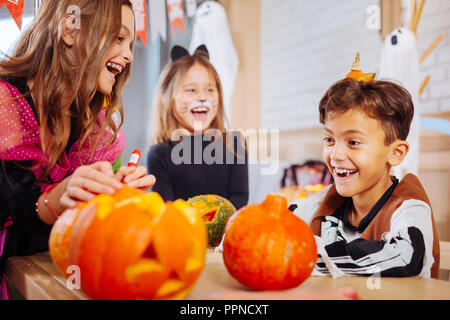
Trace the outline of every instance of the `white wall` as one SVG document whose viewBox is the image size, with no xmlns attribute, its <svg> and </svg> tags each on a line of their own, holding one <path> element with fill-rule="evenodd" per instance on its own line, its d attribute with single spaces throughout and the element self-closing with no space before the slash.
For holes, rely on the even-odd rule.
<svg viewBox="0 0 450 320">
<path fill-rule="evenodd" d="M 444 38 L 439 45 L 428 57 L 421 65 L 421 75 L 423 79 L 427 75 L 431 76 L 429 83 L 421 98 L 421 109 L 423 113 L 430 113 L 446 111 L 450 111 L 450 0 L 428 0 L 425 5 L 420 23 L 418 29 L 418 48 L 420 56 L 439 33 L 443 33 Z"/>
<path fill-rule="evenodd" d="M 363 72 L 377 71 L 381 54 L 382 40 L 378 30 L 369 30 L 366 25 L 369 15 L 366 11 L 370 5 L 379 5 L 379 0 L 319 0 L 315 1 L 297 0 L 262 0 L 261 45 L 262 49 L 261 64 L 261 127 L 285 130 L 309 128 L 318 126 L 318 104 L 326 89 L 335 81 L 342 78 L 349 72 L 356 52 L 360 52 Z M 438 47 L 421 66 L 423 76 L 430 74 L 431 78 L 428 86 L 422 97 L 421 111 L 426 113 L 450 110 L 450 24 L 450 0 L 427 0 L 418 30 L 419 55 L 421 54 L 439 32 L 446 36 Z"/>
</svg>

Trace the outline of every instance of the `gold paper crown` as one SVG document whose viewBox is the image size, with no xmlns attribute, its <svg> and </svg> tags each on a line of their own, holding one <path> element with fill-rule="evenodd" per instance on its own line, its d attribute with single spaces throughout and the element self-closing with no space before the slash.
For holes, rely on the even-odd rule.
<svg viewBox="0 0 450 320">
<path fill-rule="evenodd" d="M 375 77 L 376 73 L 363 73 L 361 68 L 360 65 L 360 55 L 357 51 L 355 59 L 352 65 L 351 70 L 347 75 L 346 78 L 352 78 L 357 80 L 358 81 L 368 82 L 372 81 Z"/>
</svg>

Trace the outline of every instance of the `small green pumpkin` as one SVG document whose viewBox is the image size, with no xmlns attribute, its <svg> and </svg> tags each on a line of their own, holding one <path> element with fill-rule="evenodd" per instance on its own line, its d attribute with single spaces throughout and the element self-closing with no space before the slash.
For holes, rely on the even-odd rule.
<svg viewBox="0 0 450 320">
<path fill-rule="evenodd" d="M 206 224 L 209 245 L 214 247 L 220 244 L 224 233 L 225 226 L 229 217 L 237 210 L 230 201 L 220 196 L 211 194 L 209 195 L 200 195 L 189 199 L 188 202 L 198 209 Z"/>
</svg>

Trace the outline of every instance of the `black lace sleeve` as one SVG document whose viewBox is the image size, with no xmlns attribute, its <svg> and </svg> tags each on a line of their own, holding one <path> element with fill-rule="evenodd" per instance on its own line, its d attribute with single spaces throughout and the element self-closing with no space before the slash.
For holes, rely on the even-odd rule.
<svg viewBox="0 0 450 320">
<path fill-rule="evenodd" d="M 5 247 L 3 253 L 0 258 L 0 267 L 4 267 L 4 263 L 8 257 L 22 255 L 29 255 L 48 250 L 48 239 L 51 227 L 40 220 L 37 214 L 35 205 L 40 195 L 40 188 L 36 181 L 34 174 L 30 171 L 22 168 L 12 162 L 0 162 L 0 226 L 1 228 L 10 215 L 14 223 L 8 227 Z"/>
</svg>

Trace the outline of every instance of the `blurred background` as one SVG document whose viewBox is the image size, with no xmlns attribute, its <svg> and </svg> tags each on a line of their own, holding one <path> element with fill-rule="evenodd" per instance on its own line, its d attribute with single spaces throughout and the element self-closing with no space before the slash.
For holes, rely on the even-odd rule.
<svg viewBox="0 0 450 320">
<path fill-rule="evenodd" d="M 170 49 L 175 43 L 191 49 L 200 43 L 206 43 L 226 89 L 226 109 L 231 129 L 279 129 L 279 141 L 271 152 L 276 155 L 277 171 L 270 175 L 262 175 L 258 161 L 250 166 L 250 203 L 262 201 L 267 193 L 279 191 L 282 186 L 288 186 L 305 175 L 303 170 L 298 174 L 291 166 L 301 167 L 307 160 L 320 161 L 322 137 L 318 114 L 318 102 L 328 87 L 348 73 L 355 57 L 356 51 L 360 53 L 362 72 L 380 72 L 382 55 L 387 46 L 393 45 L 392 32 L 401 27 L 413 27 L 415 32 L 418 73 L 417 79 L 418 97 L 417 107 L 420 118 L 420 145 L 418 174 L 431 200 L 441 240 L 450 240 L 449 184 L 450 180 L 450 1 L 446 0 L 319 0 L 315 1 L 297 0 L 230 0 L 212 1 L 190 0 L 134 0 L 139 36 L 136 47 L 131 79 L 124 92 L 125 112 L 124 130 L 128 138 L 124 156 L 125 162 L 133 149 L 140 148 L 145 156 L 149 147 L 149 127 L 153 94 L 161 70 L 169 60 Z M 32 20 L 35 11 L 42 0 L 25 0 L 20 28 L 4 0 L 0 9 L 0 50 L 7 53 L 20 34 Z M 261 155 L 251 154 L 252 159 L 260 160 Z M 414 20 L 418 11 L 420 19 Z"/>
</svg>

